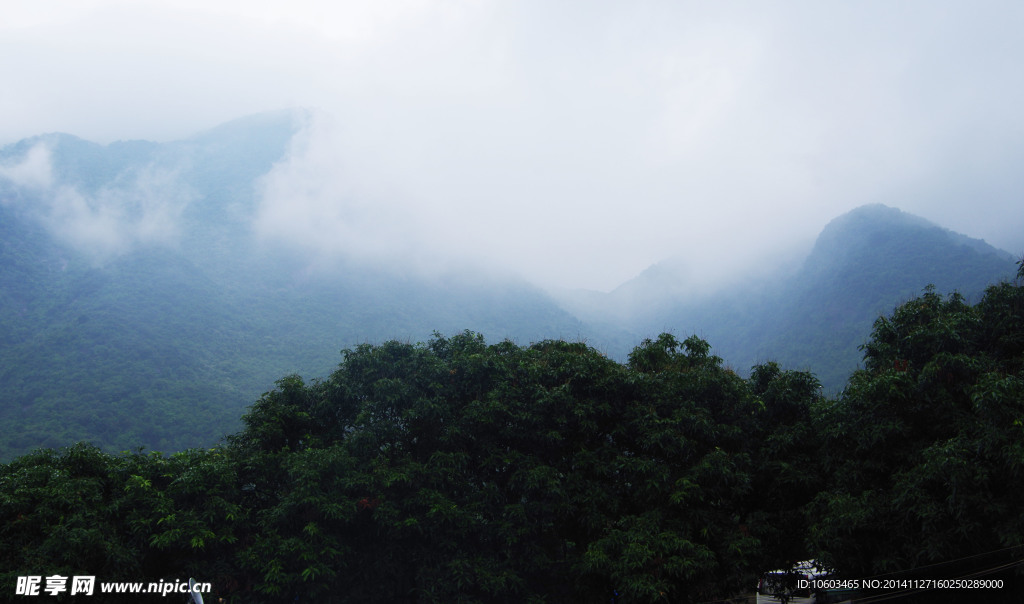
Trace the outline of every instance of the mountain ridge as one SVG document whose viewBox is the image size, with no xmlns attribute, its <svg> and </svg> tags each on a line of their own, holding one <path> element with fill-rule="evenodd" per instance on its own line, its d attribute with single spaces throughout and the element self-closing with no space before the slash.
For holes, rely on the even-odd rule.
<svg viewBox="0 0 1024 604">
<path fill-rule="evenodd" d="M 667 298 L 662 294 L 674 285 L 656 284 L 645 298 L 643 281 L 661 272 L 671 279 L 679 271 L 661 270 L 657 264 L 608 294 L 589 293 L 585 306 L 571 296 L 561 296 L 565 308 L 583 309 L 591 325 L 625 324 L 634 343 L 663 331 L 695 333 L 708 340 L 717 354 L 744 372 L 759 361 L 776 360 L 786 367 L 813 371 L 829 390 L 837 390 L 860 361 L 859 345 L 867 340 L 874 320 L 931 285 L 941 292 L 957 292 L 976 299 L 987 286 L 1014 275 L 1014 256 L 983 242 L 939 226 L 926 219 L 883 204 L 867 204 L 840 215 L 824 226 L 811 249 L 800 263 L 771 275 L 748 279 L 699 296 Z M 630 348 L 619 336 L 614 355 L 622 358 Z M 625 307 L 620 291 L 631 291 L 633 308 Z"/>
<path fill-rule="evenodd" d="M 92 440 L 114 450 L 144 445 L 165 450 L 207 445 L 236 428 L 243 409 L 285 375 L 296 373 L 312 378 L 325 375 L 338 363 L 340 349 L 391 338 L 425 340 L 436 330 L 453 334 L 471 326 L 494 340 L 506 337 L 527 340 L 581 334 L 580 323 L 555 305 L 539 288 L 502 277 L 480 284 L 469 274 L 452 273 L 444 282 L 346 261 L 332 268 L 314 267 L 296 251 L 258 241 L 247 218 L 257 209 L 259 178 L 287 155 L 292 133 L 288 114 L 278 114 L 216 128 L 181 142 L 127 145 L 146 150 L 147 156 L 121 157 L 122 142 L 103 146 L 72 137 L 50 138 L 58 148 L 48 159 L 49 178 L 18 183 L 0 171 L 0 228 L 5 236 L 0 252 L 0 283 L 9 286 L 0 295 L 0 334 L 10 335 L 0 347 L 0 458 L 41 446 L 61 446 L 79 440 Z M 128 242 L 101 257 L 91 253 L 87 240 L 61 237 L 69 228 L 102 227 Z M 169 206 L 177 221 L 154 239 L 146 239 L 147 202 L 158 210 Z M 3 167 L 25 160 L 39 139 L 0 150 Z M 251 140 L 275 143 L 225 157 L 225 149 L 249 148 Z M 68 221 L 63 203 L 80 212 L 82 222 Z M 169 177 L 147 183 L 145 170 Z"/>
<path fill-rule="evenodd" d="M 122 140 L 103 146 L 68 135 L 47 135 L 57 150 L 49 157 L 29 157 L 40 136 L 0 149 L 0 336 L 0 458 L 22 453 L 36 446 L 57 446 L 90 439 L 111 450 L 147 446 L 166 450 L 209 445 L 236 428 L 241 411 L 276 380 L 293 373 L 313 378 L 327 374 L 338 361 L 338 350 L 365 342 L 392 339 L 426 341 L 435 331 L 447 335 L 471 328 L 492 340 L 508 338 L 524 343 L 549 338 L 583 339 L 621 362 L 640 341 L 666 331 L 703 336 L 716 353 L 742 373 L 757 361 L 776 360 L 788 367 L 813 370 L 828 388 L 836 388 L 861 359 L 857 347 L 867 339 L 873 321 L 932 282 L 941 291 L 959 290 L 969 296 L 1015 271 L 1010 254 L 887 206 L 863 206 L 828 223 L 802 266 L 710 290 L 699 290 L 683 278 L 686 262 L 667 258 L 609 293 L 591 292 L 575 308 L 522 279 L 483 269 L 457 268 L 428 277 L 415 271 L 347 259 L 318 267 L 298 251 L 256 240 L 249 220 L 259 201 L 259 178 L 287 156 L 302 116 L 287 112 L 241 119 L 170 144 Z M 81 247 L 103 234 L 104 226 L 123 241 L 102 258 Z M 152 215 L 176 220 L 162 232 L 152 230 Z M 80 212 L 81 221 L 67 220 L 69 208 Z"/>
</svg>

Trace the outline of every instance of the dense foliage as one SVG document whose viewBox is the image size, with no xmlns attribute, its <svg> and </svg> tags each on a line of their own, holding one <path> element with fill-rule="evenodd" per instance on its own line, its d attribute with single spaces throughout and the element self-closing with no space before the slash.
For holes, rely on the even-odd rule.
<svg viewBox="0 0 1024 604">
<path fill-rule="evenodd" d="M 824 411 L 821 422 L 825 432 L 823 456 L 828 482 L 809 510 L 815 520 L 812 540 L 836 565 L 861 576 L 925 567 L 942 576 L 964 576 L 1020 563 L 1024 538 L 1024 307 L 1024 287 L 1004 284 L 990 288 L 980 303 L 971 307 L 958 294 L 943 298 L 930 289 L 876 322 L 872 339 L 865 347 L 865 369 L 855 373 L 839 400 Z"/>
<path fill-rule="evenodd" d="M 334 374 L 318 382 L 287 376 L 250 408 L 242 430 L 214 449 L 193 449 L 167 456 L 140 452 L 109 455 L 85 443 L 59 451 L 39 450 L 0 467 L 0 581 L 9 595 L 17 575 L 93 574 L 104 580 L 158 580 L 197 576 L 213 582 L 217 597 L 239 602 L 608 602 L 704 602 L 750 592 L 760 572 L 813 556 L 855 578 L 882 574 L 947 578 L 991 571 L 1008 582 L 998 597 L 1011 600 L 1024 596 L 1024 583 L 1015 571 L 1024 556 L 1024 488 L 1024 287 L 1004 283 L 991 288 L 977 306 L 929 290 L 879 320 L 865 349 L 865 365 L 836 399 L 825 398 L 815 377 L 767 363 L 754 367 L 748 380 L 735 374 L 696 336 L 681 342 L 668 334 L 643 342 L 622 365 L 580 342 L 545 341 L 525 347 L 506 341 L 492 345 L 470 332 L 417 344 L 391 342 L 348 349 Z"/>
<path fill-rule="evenodd" d="M 807 416 L 818 389 L 812 377 L 764 366 L 749 384 L 724 367 L 700 338 L 679 342 L 667 334 L 641 345 L 623 366 L 584 345 L 551 340 L 523 348 L 506 341 L 489 347 L 479 335 L 467 333 L 421 345 L 391 343 L 348 350 L 338 370 L 327 379 L 309 384 L 292 375 L 259 400 L 245 418 L 245 428 L 220 449 L 186 451 L 167 458 L 155 454 L 105 455 L 89 446 L 31 454 L 3 467 L 2 514 L 10 520 L 3 534 L 6 578 L 34 572 L 91 572 L 107 578 L 194 573 L 213 578 L 223 594 L 247 601 L 290 601 L 296 597 L 326 601 L 596 601 L 619 595 L 626 601 L 699 601 L 751 583 L 753 571 L 799 552 L 799 495 L 808 495 L 806 475 L 787 470 L 787 456 L 802 456 L 795 444 L 807 427 L 788 423 Z"/>
</svg>

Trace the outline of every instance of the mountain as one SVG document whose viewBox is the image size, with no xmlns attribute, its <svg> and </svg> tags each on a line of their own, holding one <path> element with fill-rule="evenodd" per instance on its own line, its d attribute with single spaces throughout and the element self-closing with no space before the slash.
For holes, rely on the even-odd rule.
<svg viewBox="0 0 1024 604">
<path fill-rule="evenodd" d="M 285 161 L 309 117 L 301 112 L 279 112 L 243 118 L 177 142 L 120 141 L 104 146 L 64 134 L 44 134 L 0 149 L 0 460 L 43 446 L 56 447 L 87 439 L 111 451 L 143 446 L 165 451 L 208 445 L 237 428 L 243 410 L 286 374 L 323 377 L 337 365 L 340 349 L 391 339 L 425 342 L 435 331 L 449 335 L 470 328 L 492 341 L 510 338 L 522 344 L 549 338 L 583 339 L 620 362 L 643 339 L 665 331 L 702 336 L 739 373 L 766 359 L 814 372 L 828 389 L 839 389 L 860 360 L 859 345 L 868 339 L 873 321 L 930 284 L 974 298 L 988 285 L 1015 274 L 1011 255 L 896 209 L 878 205 L 861 207 L 828 223 L 803 262 L 719 289 L 696 288 L 687 273 L 688 259 L 667 259 L 611 292 L 559 292 L 558 299 L 519 278 L 464 264 L 428 276 L 400 264 L 345 257 L 317 263 L 294 247 L 260 238 L 254 225 L 261 208 L 264 177 Z"/>
<path fill-rule="evenodd" d="M 858 347 L 866 341 L 875 320 L 931 285 L 940 293 L 958 292 L 975 303 L 987 286 L 1012 277 L 1015 273 L 1014 256 L 985 243 L 938 226 L 926 220 L 883 205 L 872 205 L 858 208 L 836 219 L 824 228 L 799 274 L 786 286 L 781 299 L 788 301 L 785 309 L 780 309 L 761 349 L 762 355 L 770 350 L 794 366 L 814 368 L 822 381 L 832 388 L 839 388 L 860 358 Z"/>
<path fill-rule="evenodd" d="M 450 335 L 471 327 L 495 341 L 507 337 L 527 342 L 550 337 L 578 337 L 582 324 L 537 288 L 515 278 L 464 268 L 428 278 L 400 268 L 341 261 L 328 268 L 315 268 L 297 251 L 262 241 L 253 234 L 252 222 L 260 202 L 259 179 L 288 154 L 290 141 L 304 122 L 301 114 L 282 112 L 237 120 L 188 139 L 166 143 L 135 141 L 99 145 L 64 134 L 42 135 L 0 150 L 0 460 L 43 446 L 56 447 L 87 439 L 111 451 L 143 446 L 165 451 L 210 445 L 237 428 L 244 409 L 283 376 L 294 373 L 310 378 L 327 375 L 340 360 L 339 351 L 363 343 L 394 339 L 426 341 L 434 330 Z"/>
<path fill-rule="evenodd" d="M 715 352 L 740 371 L 772 359 L 788 367 L 813 371 L 829 390 L 839 390 L 862 357 L 858 347 L 868 339 L 874 321 L 931 284 L 940 292 L 957 292 L 975 301 L 988 285 L 1010 278 L 1015 274 L 1014 256 L 977 239 L 973 239 L 894 208 L 878 204 L 857 208 L 825 225 L 808 255 L 796 269 L 785 269 L 764 279 L 751 279 L 707 295 L 666 296 L 664 292 L 683 289 L 679 283 L 663 283 L 662 279 L 680 279 L 679 262 L 657 265 L 604 297 L 591 292 L 586 298 L 585 316 L 596 325 L 615 324 L 642 338 L 668 330 L 683 334 L 696 333 L 710 342 Z M 626 351 L 616 348 L 615 355 L 624 355 Z M 565 307 L 581 308 L 578 302 Z"/>
</svg>

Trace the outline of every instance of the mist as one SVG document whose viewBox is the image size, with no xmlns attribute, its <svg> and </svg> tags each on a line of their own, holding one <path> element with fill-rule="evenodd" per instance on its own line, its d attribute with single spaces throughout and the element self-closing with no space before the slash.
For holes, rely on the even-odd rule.
<svg viewBox="0 0 1024 604">
<path fill-rule="evenodd" d="M 60 241 L 87 255 L 94 263 L 99 264 L 143 246 L 155 245 L 174 246 L 179 243 L 182 212 L 195 195 L 181 180 L 177 171 L 151 164 L 126 171 L 96 190 L 61 181 L 54 176 L 50 143 L 44 140 L 36 143 L 21 157 L 15 156 L 0 164 L 0 178 L 32 193 L 28 196 L 18 196 L 4 202 L 14 205 L 40 223 Z"/>
<path fill-rule="evenodd" d="M 669 257 L 695 286 L 753 270 L 804 249 L 827 221 L 859 205 L 883 202 L 1016 253 L 1024 247 L 1024 178 L 1018 166 L 1024 157 L 1024 84 L 1018 76 L 1024 8 L 1009 1 L 967 6 L 956 2 L 768 3 L 605 3 L 475 2 L 327 3 L 155 2 L 140 6 L 95 0 L 16 7 L 0 27 L 0 77 L 5 83 L 0 109 L 13 118 L 0 125 L 0 144 L 59 130 L 102 143 L 125 139 L 180 140 L 235 117 L 280 108 L 309 108 L 312 116 L 281 161 L 257 183 L 260 206 L 252 227 L 259 238 L 291 244 L 318 257 L 346 256 L 439 270 L 466 262 L 520 274 L 547 288 L 609 291 Z M 168 174 L 151 174 L 130 185 L 139 204 L 130 216 L 114 212 L 126 202 L 113 194 L 54 189 L 44 215 L 65 238 L 109 255 L 147 241 L 173 242 L 175 217 L 189 199 Z M 0 172 L 7 179 L 50 188 L 40 152 Z"/>
</svg>

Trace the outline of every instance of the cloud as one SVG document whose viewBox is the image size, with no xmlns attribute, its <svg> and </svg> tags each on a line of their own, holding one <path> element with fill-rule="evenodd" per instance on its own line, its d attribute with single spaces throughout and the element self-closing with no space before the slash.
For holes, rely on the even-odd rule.
<svg viewBox="0 0 1024 604">
<path fill-rule="evenodd" d="M 23 188 L 25 193 L 12 199 L 38 220 L 57 238 L 100 263 L 141 246 L 152 245 L 174 246 L 179 239 L 182 213 L 195 194 L 180 181 L 178 171 L 151 165 L 123 173 L 94 193 L 87 195 L 71 184 L 57 182 L 53 175 L 52 151 L 46 142 L 40 142 L 30 148 L 21 159 L 10 166 L 0 166 L 0 177 L 17 187 Z"/>
<path fill-rule="evenodd" d="M 610 289 L 667 256 L 682 257 L 696 281 L 737 270 L 790 245 L 803 244 L 831 219 L 861 204 L 883 202 L 1010 249 L 1024 245 L 1024 182 L 1018 167 L 1024 146 L 1024 89 L 1015 60 L 1024 50 L 1020 3 L 996 1 L 978 7 L 950 1 L 828 3 L 516 2 L 445 0 L 400 2 L 160 2 L 126 4 L 113 1 L 77 2 L 66 12 L 20 9 L 0 26 L 0 55 L 23 59 L 0 63 L 0 112 L 17 117 L 0 126 L 0 140 L 60 129 L 104 142 L 120 138 L 175 139 L 247 113 L 293 106 L 317 107 L 332 119 L 317 119 L 291 154 L 263 183 L 264 204 L 256 226 L 263 237 L 289 240 L 319 253 L 426 258 L 426 264 L 464 257 L 516 270 L 545 285 Z"/>
<path fill-rule="evenodd" d="M 401 197 L 385 195 L 380 188 L 360 189 L 361 179 L 346 162 L 344 148 L 340 146 L 336 124 L 326 114 L 310 113 L 305 125 L 292 139 L 287 156 L 257 182 L 259 202 L 253 225 L 256 235 L 262 239 L 287 243 L 324 258 L 340 256 L 379 260 L 408 259 L 417 238 L 418 226 L 401 202 Z"/>
<path fill-rule="evenodd" d="M 45 216 L 46 225 L 61 239 L 101 261 L 139 247 L 151 245 L 172 246 L 179 240 L 181 215 L 187 205 L 193 198 L 192 192 L 179 183 L 177 172 L 149 166 L 124 178 L 125 182 L 105 187 L 93 195 L 82 195 L 75 187 L 59 186 L 53 192 Z"/>
<path fill-rule="evenodd" d="M 15 160 L 9 165 L 0 165 L 0 179 L 4 179 L 16 187 L 21 187 L 33 190 L 46 190 L 50 188 L 53 180 L 49 149 L 43 144 L 37 144 L 30 148 L 20 161 Z"/>
</svg>

